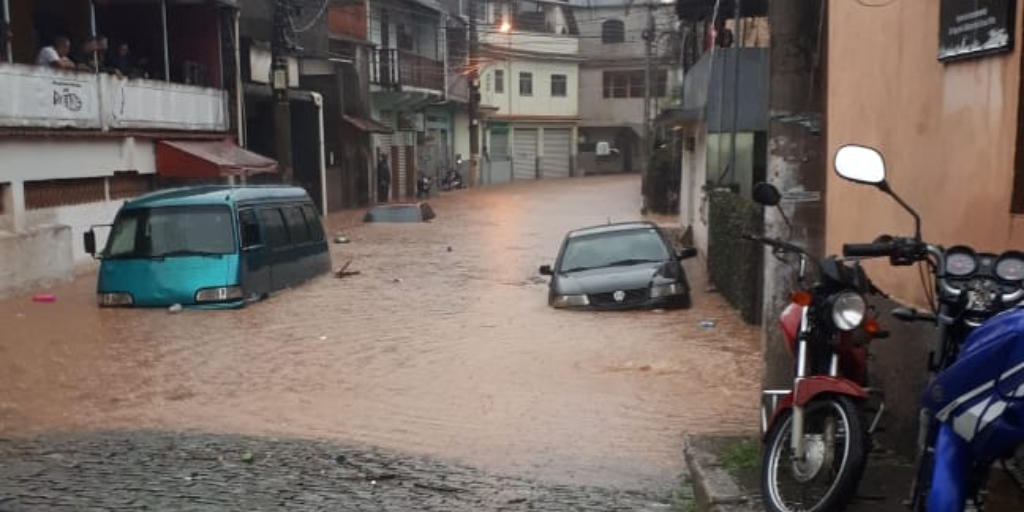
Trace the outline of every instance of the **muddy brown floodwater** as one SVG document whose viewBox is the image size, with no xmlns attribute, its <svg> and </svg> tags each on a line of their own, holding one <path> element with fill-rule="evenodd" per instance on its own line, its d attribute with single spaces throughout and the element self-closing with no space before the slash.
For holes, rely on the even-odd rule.
<svg viewBox="0 0 1024 512">
<path fill-rule="evenodd" d="M 335 267 L 350 259 L 360 274 L 342 279 L 327 276 L 239 311 L 191 311 L 100 309 L 94 305 L 94 273 L 55 289 L 55 303 L 33 303 L 27 294 L 0 301 L 0 436 L 19 436 L 51 431 L 115 429 L 155 429 L 313 438 L 375 446 L 464 463 L 487 470 L 566 483 L 642 487 L 670 484 L 682 471 L 682 435 L 693 432 L 757 430 L 760 359 L 756 330 L 742 324 L 719 296 L 709 292 L 695 261 L 688 263 L 696 307 L 687 311 L 608 313 L 554 311 L 546 305 L 546 281 L 538 277 L 537 266 L 552 262 L 562 235 L 571 227 L 639 218 L 638 178 L 622 176 L 529 183 L 451 192 L 430 200 L 438 215 L 433 223 L 413 225 L 362 225 L 352 211 L 330 217 L 330 236 L 342 231 L 352 243 L 331 245 Z M 715 329 L 701 329 L 697 324 L 706 317 L 718 320 Z"/>
</svg>

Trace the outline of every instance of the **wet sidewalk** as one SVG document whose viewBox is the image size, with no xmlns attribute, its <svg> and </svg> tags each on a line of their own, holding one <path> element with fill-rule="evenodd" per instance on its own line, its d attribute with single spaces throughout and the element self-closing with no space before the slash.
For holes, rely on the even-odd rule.
<svg viewBox="0 0 1024 512">
<path fill-rule="evenodd" d="M 735 435 L 688 436 L 684 453 L 693 484 L 698 512 L 753 512 L 763 510 L 759 482 L 759 465 L 750 466 L 751 457 L 759 457 L 761 444 L 759 437 Z M 856 496 L 845 512 L 906 512 L 911 510 L 903 503 L 909 496 L 914 469 L 911 463 L 884 451 L 875 451 L 870 457 Z M 1019 512 L 1024 509 L 1024 495 L 1006 479 L 1001 470 L 994 470 L 985 512 Z"/>
</svg>

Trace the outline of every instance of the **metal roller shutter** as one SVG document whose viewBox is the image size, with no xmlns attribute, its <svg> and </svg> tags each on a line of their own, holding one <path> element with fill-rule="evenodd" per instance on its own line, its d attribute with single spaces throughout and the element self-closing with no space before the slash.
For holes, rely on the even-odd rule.
<svg viewBox="0 0 1024 512">
<path fill-rule="evenodd" d="M 516 128 L 513 133 L 513 168 L 515 180 L 532 180 L 537 178 L 537 156 L 538 134 L 537 129 L 520 129 Z"/>
<path fill-rule="evenodd" d="M 493 161 L 506 161 L 509 159 L 508 148 L 508 132 L 493 132 L 492 130 L 490 137 L 490 144 L 488 149 L 490 158 Z"/>
<path fill-rule="evenodd" d="M 571 129 L 544 129 L 544 153 L 542 173 L 542 177 L 549 178 L 566 178 L 570 176 L 571 140 Z"/>
</svg>

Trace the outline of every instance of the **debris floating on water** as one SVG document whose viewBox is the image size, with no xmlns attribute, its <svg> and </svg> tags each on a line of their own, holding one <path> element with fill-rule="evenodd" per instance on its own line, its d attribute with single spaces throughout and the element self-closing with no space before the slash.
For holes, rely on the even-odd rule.
<svg viewBox="0 0 1024 512">
<path fill-rule="evenodd" d="M 33 296 L 32 301 L 36 302 L 45 303 L 51 303 L 56 301 L 56 296 L 52 294 L 38 294 Z"/>
</svg>

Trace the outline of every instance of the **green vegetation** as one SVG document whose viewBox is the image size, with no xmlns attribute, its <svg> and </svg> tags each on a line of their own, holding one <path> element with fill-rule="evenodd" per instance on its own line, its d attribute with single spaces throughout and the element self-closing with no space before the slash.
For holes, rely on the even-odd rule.
<svg viewBox="0 0 1024 512">
<path fill-rule="evenodd" d="M 760 458 L 760 445 L 755 439 L 743 439 L 728 442 L 722 447 L 719 454 L 719 462 L 727 469 L 731 471 L 736 471 L 756 469 L 758 467 Z"/>
</svg>

